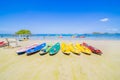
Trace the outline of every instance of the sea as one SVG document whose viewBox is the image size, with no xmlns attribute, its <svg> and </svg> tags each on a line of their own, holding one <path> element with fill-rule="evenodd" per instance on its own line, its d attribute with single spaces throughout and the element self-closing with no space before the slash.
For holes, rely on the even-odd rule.
<svg viewBox="0 0 120 80">
<path fill-rule="evenodd" d="M 86 40 L 120 40 L 120 33 L 113 33 L 115 34 L 111 33 L 112 34 L 33 34 L 29 36 L 28 35 L 29 39 L 36 40 L 42 40 L 46 39 L 53 40 L 61 39 L 66 40 L 80 40 L 78 39 L 83 40 L 81 39 Z M 26 35 L 21 35 L 17 36 L 19 35 L 9 34 L 0 34 L 0 38 L 15 38 L 20 39 L 26 37 Z"/>
</svg>

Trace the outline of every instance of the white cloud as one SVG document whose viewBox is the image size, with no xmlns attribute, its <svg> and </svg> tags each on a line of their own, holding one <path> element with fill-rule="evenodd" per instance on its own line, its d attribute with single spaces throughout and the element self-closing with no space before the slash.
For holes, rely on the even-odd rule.
<svg viewBox="0 0 120 80">
<path fill-rule="evenodd" d="M 104 18 L 99 20 L 102 22 L 106 22 L 110 20 L 108 18 Z"/>
</svg>

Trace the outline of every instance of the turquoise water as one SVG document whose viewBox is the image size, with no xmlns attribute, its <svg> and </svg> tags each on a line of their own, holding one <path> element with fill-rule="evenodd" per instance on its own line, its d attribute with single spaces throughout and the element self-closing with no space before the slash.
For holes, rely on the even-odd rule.
<svg viewBox="0 0 120 80">
<path fill-rule="evenodd" d="M 54 40 L 61 39 L 66 39 L 64 40 L 75 39 L 73 40 L 77 39 L 75 40 L 84 39 L 97 40 L 120 40 L 120 34 L 118 34 L 34 34 L 30 36 L 30 39 L 39 39 L 37 40 L 41 39 L 39 40 L 48 39 Z M 11 34 L 0 34 L 0 38 L 18 38 L 18 39 L 22 37 Z M 80 36 L 85 36 L 85 38 L 80 38 Z M 76 37 L 74 38 L 72 38 L 73 35 Z M 62 38 L 59 37 L 62 36 Z"/>
</svg>

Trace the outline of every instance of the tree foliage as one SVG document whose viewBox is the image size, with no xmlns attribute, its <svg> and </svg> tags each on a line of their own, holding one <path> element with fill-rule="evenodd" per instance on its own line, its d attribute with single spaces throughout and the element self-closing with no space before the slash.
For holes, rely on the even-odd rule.
<svg viewBox="0 0 120 80">
<path fill-rule="evenodd" d="M 97 32 L 93 32 L 93 34 L 101 34 L 103 33 Z"/>
<path fill-rule="evenodd" d="M 14 34 L 21 35 L 31 35 L 31 32 L 32 31 L 23 29 L 18 31 Z"/>
</svg>

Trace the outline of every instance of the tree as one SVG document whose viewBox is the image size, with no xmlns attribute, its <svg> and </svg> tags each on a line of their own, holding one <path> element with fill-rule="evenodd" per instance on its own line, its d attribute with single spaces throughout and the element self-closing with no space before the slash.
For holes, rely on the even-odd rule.
<svg viewBox="0 0 120 80">
<path fill-rule="evenodd" d="M 101 34 L 103 33 L 97 32 L 93 32 L 93 34 Z"/>
<path fill-rule="evenodd" d="M 16 34 L 19 35 L 31 35 L 31 31 L 29 30 L 22 29 L 22 30 L 17 31 Z"/>
<path fill-rule="evenodd" d="M 22 37 L 26 37 L 27 38 L 31 35 L 31 31 L 29 30 L 21 29 L 23 30 L 20 30 L 15 33 L 16 35 L 20 35 Z"/>
</svg>

